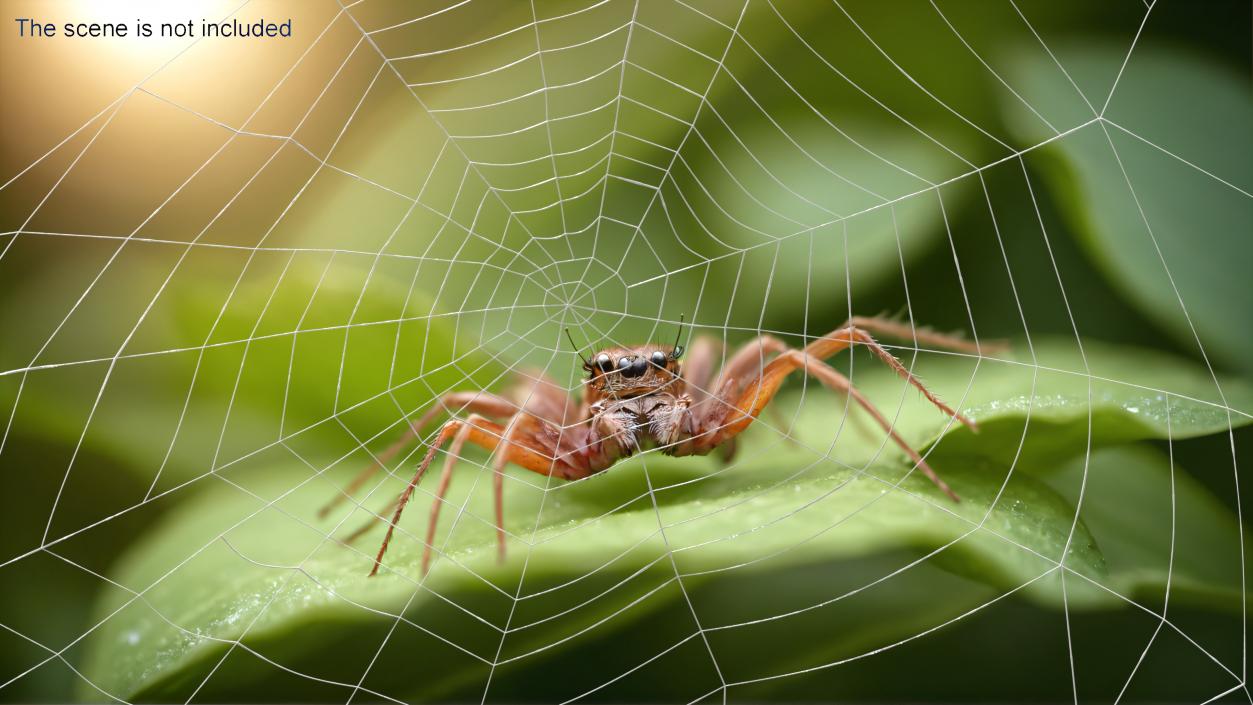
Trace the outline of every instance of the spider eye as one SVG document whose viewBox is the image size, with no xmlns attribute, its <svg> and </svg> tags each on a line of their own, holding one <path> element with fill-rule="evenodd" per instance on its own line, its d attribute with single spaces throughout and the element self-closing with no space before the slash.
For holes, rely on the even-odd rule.
<svg viewBox="0 0 1253 705">
<path fill-rule="evenodd" d="M 654 366 L 665 369 L 668 359 L 666 354 L 661 351 L 655 351 L 650 355 L 650 360 Z"/>
<path fill-rule="evenodd" d="M 621 372 L 625 373 L 632 365 L 632 358 L 624 356 L 617 361 L 617 369 Z"/>
<path fill-rule="evenodd" d="M 646 372 L 649 364 L 647 359 L 642 356 L 640 356 L 631 360 L 630 368 L 623 371 L 623 376 L 630 378 L 642 377 Z"/>
<path fill-rule="evenodd" d="M 605 353 L 600 353 L 595 359 L 595 366 L 603 373 L 607 373 L 613 371 L 613 362 L 610 356 Z"/>
<path fill-rule="evenodd" d="M 676 346 L 670 354 L 670 358 L 676 360 L 680 358 L 684 353 L 685 349 L 681 346 Z"/>
</svg>

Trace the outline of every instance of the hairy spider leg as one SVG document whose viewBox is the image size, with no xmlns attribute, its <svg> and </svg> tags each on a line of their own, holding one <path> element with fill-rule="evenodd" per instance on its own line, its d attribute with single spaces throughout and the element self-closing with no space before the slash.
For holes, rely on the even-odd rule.
<svg viewBox="0 0 1253 705">
<path fill-rule="evenodd" d="M 762 368 L 766 355 L 783 353 L 791 349 L 787 344 L 771 335 L 763 334 L 741 347 L 727 363 L 720 374 L 720 380 L 728 381 L 728 389 L 735 390 L 739 382 L 751 381 L 755 375 L 754 371 Z M 859 414 L 849 414 L 850 423 L 856 432 L 866 439 L 873 440 L 873 434 Z M 734 403 L 735 394 L 724 391 L 717 396 L 724 406 Z M 785 421 L 778 409 L 769 405 L 766 410 L 773 410 L 773 422 L 783 428 Z M 836 386 L 825 385 L 847 400 L 848 396 L 846 391 Z M 733 444 L 731 450 L 722 454 L 728 462 L 735 451 Z M 786 439 L 795 445 L 796 440 L 790 436 Z M 734 444 L 736 440 L 732 439 L 729 443 Z"/>
<path fill-rule="evenodd" d="M 823 361 L 855 344 L 865 345 L 878 357 L 907 381 L 921 391 L 926 398 L 945 413 L 976 431 L 978 426 L 971 420 L 954 410 L 938 398 L 868 333 L 854 325 L 846 325 L 811 343 L 802 350 L 789 349 L 769 362 L 732 403 L 727 397 L 733 395 L 734 378 L 723 379 L 718 397 L 725 402 L 720 408 L 709 410 L 708 415 L 700 422 L 701 434 L 695 441 L 695 453 L 707 452 L 739 434 L 753 422 L 761 411 L 772 399 L 788 375 L 798 369 L 815 375 L 821 382 L 853 397 L 890 435 L 903 448 L 934 483 L 954 500 L 959 498 L 893 429 L 891 425 L 874 406 L 841 375 Z M 944 337 L 935 336 L 933 341 Z"/>
<path fill-rule="evenodd" d="M 728 362 L 720 373 L 719 379 L 728 382 L 728 389 L 736 389 L 739 382 L 751 381 L 755 375 L 754 370 L 761 369 L 764 364 L 766 355 L 781 354 L 792 348 L 772 335 L 763 334 L 742 346 Z M 873 435 L 859 415 L 849 414 L 850 421 L 855 430 L 866 439 L 873 439 Z M 786 421 L 777 407 L 769 406 L 765 409 L 772 414 L 772 420 L 778 427 L 784 427 Z M 733 403 L 734 394 L 724 392 L 718 395 L 724 406 Z M 733 457 L 735 439 L 730 439 L 731 449 L 723 454 L 724 460 L 728 461 Z M 828 386 L 832 391 L 847 397 L 840 389 Z M 788 435 L 786 440 L 794 445 L 797 440 Z"/>
<path fill-rule="evenodd" d="M 938 475 L 929 465 L 895 430 L 892 424 L 882 414 L 852 383 L 846 376 L 840 373 L 825 362 L 810 359 L 801 363 L 805 366 L 805 371 L 815 376 L 828 388 L 851 397 L 868 413 L 900 448 L 904 450 L 922 472 L 940 489 L 955 501 L 960 501 L 959 496 Z M 803 358 L 803 354 L 798 351 L 789 351 L 788 355 Z"/>
<path fill-rule="evenodd" d="M 900 340 L 915 340 L 919 343 L 930 345 L 943 349 L 976 354 L 987 352 L 1003 352 L 1009 349 L 1009 343 L 1004 340 L 968 340 L 956 335 L 942 334 L 925 327 L 918 327 L 895 320 L 879 317 L 863 317 L 855 316 L 848 319 L 840 328 L 857 328 Z"/>
<path fill-rule="evenodd" d="M 970 341 L 957 336 L 941 334 L 926 328 L 919 328 L 898 321 L 876 317 L 854 317 L 848 320 L 825 338 L 829 338 L 844 330 L 855 329 L 864 334 L 870 341 L 861 340 L 857 341 L 869 345 L 876 354 L 900 374 L 924 392 L 930 394 L 915 380 L 911 380 L 908 372 L 898 360 L 869 336 L 870 332 L 902 340 L 913 340 L 942 349 L 972 353 L 1005 351 L 1010 346 L 1004 341 Z M 717 387 L 721 392 L 721 384 L 728 378 L 747 380 L 751 378 L 755 370 L 760 369 L 765 355 L 769 353 L 780 354 L 793 348 L 769 334 L 763 334 L 741 347 L 727 362 L 719 374 Z M 838 348 L 829 354 L 837 353 L 844 348 Z"/>
<path fill-rule="evenodd" d="M 428 518 L 428 525 L 424 545 L 421 564 L 421 574 L 426 575 L 430 563 L 440 511 L 445 501 L 446 494 L 450 485 L 453 469 L 466 441 L 475 427 L 475 421 L 485 420 L 481 416 L 471 415 L 455 435 L 444 463 L 439 482 Z M 399 518 L 398 512 L 393 520 L 393 525 Z"/>
<path fill-rule="evenodd" d="M 405 489 L 400 495 L 370 575 L 376 574 L 404 509 L 439 448 L 465 430 L 465 440 L 495 453 L 502 444 L 504 449 L 499 453 L 502 471 L 504 464 L 511 462 L 520 467 L 545 476 L 555 473 L 568 478 L 585 476 L 589 471 L 550 454 L 549 450 L 529 439 L 515 436 L 506 439 L 506 428 L 474 413 L 465 420 L 451 419 L 445 423 Z M 438 513 L 446 483 L 442 481 L 432 510 L 433 515 Z M 451 473 L 451 465 L 446 464 L 445 473 Z M 426 551 L 429 551 L 431 542 L 429 533 Z M 436 525 L 433 518 L 427 531 Z M 426 560 L 424 556 L 423 573 L 426 569 Z M 455 452 L 449 459 L 450 463 L 456 456 Z M 498 507 L 503 506 L 498 499 Z"/>
<path fill-rule="evenodd" d="M 494 418 L 506 418 L 517 413 L 518 407 L 507 399 L 485 392 L 456 392 L 443 395 L 415 422 L 411 423 L 403 434 L 354 476 L 347 486 L 319 509 L 318 518 L 324 518 L 335 508 L 358 492 L 363 484 L 402 450 L 410 445 L 420 436 L 421 432 L 439 413 L 465 410 Z M 350 543 L 374 522 L 370 521 L 365 527 L 352 533 L 345 541 Z"/>
</svg>

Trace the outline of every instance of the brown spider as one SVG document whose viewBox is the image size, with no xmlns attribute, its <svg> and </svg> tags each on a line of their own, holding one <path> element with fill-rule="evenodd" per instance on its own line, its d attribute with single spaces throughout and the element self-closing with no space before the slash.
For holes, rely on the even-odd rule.
<svg viewBox="0 0 1253 705">
<path fill-rule="evenodd" d="M 352 496 L 375 471 L 413 441 L 440 411 L 470 410 L 469 417 L 449 419 L 441 428 L 405 490 L 387 507 L 394 512 L 370 573 L 375 576 L 405 506 L 441 446 L 452 440 L 430 513 L 421 570 L 427 574 L 437 521 L 455 464 L 467 440 L 493 453 L 495 511 L 499 556 L 504 558 L 503 499 L 503 469 L 509 462 L 539 474 L 573 481 L 606 470 L 621 459 L 653 446 L 672 456 L 704 455 L 721 446 L 730 454 L 735 438 L 753 422 L 792 371 L 803 370 L 834 391 L 851 396 L 909 456 L 923 473 L 955 502 L 960 499 L 913 448 L 897 434 L 890 423 L 849 379 L 823 361 L 853 345 L 864 345 L 943 412 L 976 431 L 976 424 L 938 399 L 868 332 L 926 343 L 940 348 L 979 353 L 980 345 L 880 318 L 855 318 L 798 351 L 769 335 L 761 335 L 737 351 L 714 376 L 718 345 L 712 338 L 697 337 L 684 371 L 679 365 L 683 347 L 648 345 L 631 348 L 607 348 L 582 361 L 588 376 L 579 402 L 542 374 L 524 380 L 508 398 L 481 391 L 447 393 L 320 512 L 321 517 L 342 501 Z M 349 543 L 371 527 L 377 517 L 344 539 Z"/>
</svg>

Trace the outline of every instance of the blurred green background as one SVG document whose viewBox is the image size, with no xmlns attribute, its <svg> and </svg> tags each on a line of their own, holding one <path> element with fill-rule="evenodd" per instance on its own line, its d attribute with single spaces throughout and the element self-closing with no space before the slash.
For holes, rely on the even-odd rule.
<svg viewBox="0 0 1253 705">
<path fill-rule="evenodd" d="M 0 700 L 33 701 L 729 701 L 1244 701 L 1247 611 L 1240 468 L 1247 467 L 1253 367 L 1253 139 L 1247 2 L 706 1 L 250 3 L 11 3 L 5 20 L 294 19 L 287 40 L 35 40 L 3 34 L 3 186 L 0 190 L 0 463 L 5 479 L 0 563 Z M 835 360 L 964 498 L 954 505 L 919 478 L 862 413 L 798 376 L 746 435 L 733 462 L 645 454 L 586 481 L 564 485 L 514 469 L 505 480 L 509 559 L 496 563 L 486 454 L 466 452 L 435 542 L 441 556 L 428 579 L 417 570 L 430 489 L 419 489 L 379 578 L 366 579 L 379 531 L 350 548 L 335 543 L 401 489 L 423 448 L 389 463 L 389 474 L 324 520 L 315 511 L 444 391 L 507 388 L 514 370 L 537 369 L 576 390 L 580 366 L 561 330 L 595 346 L 670 339 L 681 316 L 731 348 L 766 330 L 798 346 L 855 315 L 883 314 L 980 340 L 1009 339 L 1011 351 L 970 357 L 894 340 L 894 351 L 945 398 L 981 422 L 981 434 L 957 429 L 861 352 Z"/>
</svg>

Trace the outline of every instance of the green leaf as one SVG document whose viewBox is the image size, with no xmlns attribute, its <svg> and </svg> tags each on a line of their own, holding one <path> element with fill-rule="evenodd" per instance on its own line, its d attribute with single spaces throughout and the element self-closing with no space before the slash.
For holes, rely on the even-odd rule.
<svg viewBox="0 0 1253 705">
<path fill-rule="evenodd" d="M 1049 489 L 1026 476 L 1015 478 L 988 514 L 1002 478 L 980 466 L 944 468 L 967 496 L 953 505 L 915 476 L 893 491 L 906 468 L 886 466 L 862 476 L 803 451 L 770 443 L 745 449 L 746 461 L 723 472 L 710 459 L 666 459 L 650 454 L 588 481 L 563 485 L 547 496 L 516 475 L 508 486 L 510 550 L 507 562 L 497 565 L 490 522 L 491 506 L 484 472 L 453 534 L 449 559 L 438 561 L 429 579 L 418 589 L 418 545 L 411 532 L 423 525 L 428 502 L 414 501 L 379 578 L 367 579 L 377 532 L 356 551 L 324 539 L 342 518 L 318 524 L 314 511 L 333 491 L 332 484 L 274 465 L 250 490 L 274 506 L 232 487 L 214 487 L 174 511 L 119 567 L 113 579 L 144 597 L 127 604 L 95 634 L 86 672 L 102 688 L 129 699 L 184 699 L 236 640 L 290 668 L 334 680 L 363 672 L 367 643 L 380 643 L 395 613 L 488 660 L 499 645 L 500 633 L 461 609 L 503 626 L 520 580 L 529 599 L 519 603 L 500 659 L 551 658 L 579 647 L 594 626 L 598 639 L 684 597 L 673 578 L 676 568 L 693 589 L 734 567 L 737 576 L 847 560 L 887 551 L 927 552 L 946 546 L 936 561 L 978 582 L 1009 588 L 1038 577 L 1059 559 L 1072 525 L 1071 509 Z M 482 679 L 484 663 L 406 623 L 393 652 L 418 639 L 430 679 L 408 683 L 403 673 L 375 672 L 370 681 L 384 692 L 437 697 Z M 210 680 L 209 687 L 248 690 L 250 678 L 274 678 L 274 672 L 242 653 L 230 657 L 245 662 Z M 1104 565 L 1083 525 L 1078 526 L 1068 560 L 1084 572 L 1099 577 Z M 475 477 L 465 472 L 441 528 L 442 536 Z M 701 615 L 710 626 L 744 613 L 740 607 Z M 101 608 L 108 615 L 135 595 L 116 590 Z M 788 599 L 763 597 L 752 609 L 774 614 Z M 540 519 L 529 554 L 525 544 L 537 515 Z M 807 468 L 792 475 L 779 475 L 779 467 Z M 351 527 L 365 515 L 356 509 L 347 520 Z M 656 486 L 656 510 L 646 490 Z"/>
<path fill-rule="evenodd" d="M 1248 541 L 1235 514 L 1176 463 L 1174 468 L 1166 455 L 1148 447 L 1121 447 L 1097 451 L 1086 461 L 1080 457 L 1067 464 L 1048 482 L 1072 502 L 1077 504 L 1081 487 L 1083 492 L 1081 515 L 1106 559 L 1109 575 L 1094 579 L 1109 589 L 1145 604 L 1162 604 L 1168 584 L 1172 603 L 1182 602 L 1239 611 L 1242 603 L 1241 544 Z"/>
<path fill-rule="evenodd" d="M 1253 290 L 1246 285 L 1249 263 L 1253 261 L 1253 213 L 1248 195 L 1253 186 L 1253 162 L 1246 157 L 1253 148 L 1253 100 L 1244 77 L 1190 53 L 1149 45 L 1135 48 L 1104 116 L 1110 123 L 1093 123 L 1031 154 L 1031 164 L 1039 167 L 1085 249 L 1124 296 L 1189 350 L 1200 348 L 1226 366 L 1248 371 L 1253 357 Z M 1062 128 L 1081 124 L 1093 116 L 1058 68 L 1045 57 L 1019 61 L 1014 85 L 1024 85 L 1037 104 L 1049 107 Z M 1111 84 L 1126 50 L 1090 46 L 1058 51 L 1058 60 L 1081 85 Z M 1023 141 L 1031 145 L 1051 137 L 1021 106 L 1007 103 L 1010 121 Z"/>
<path fill-rule="evenodd" d="M 1057 342 L 1034 346 L 1040 367 L 984 358 L 965 397 L 975 361 L 962 357 L 925 355 L 918 366 L 929 383 L 984 424 L 978 436 L 959 430 L 942 434 L 930 460 L 964 499 L 953 504 L 871 434 L 856 430 L 827 391 L 808 386 L 791 420 L 786 399 L 746 435 L 737 462 L 724 467 L 711 457 L 674 459 L 649 453 L 586 481 L 544 487 L 542 478 L 511 470 L 507 487 L 508 560 L 496 563 L 489 474 L 482 453 L 469 453 L 458 474 L 434 544 L 446 550 L 426 581 L 418 581 L 421 532 L 430 502 L 426 483 L 403 519 L 380 578 L 366 579 L 379 531 L 351 549 L 325 538 L 344 535 L 369 515 L 355 506 L 320 522 L 315 511 L 347 481 L 337 468 L 324 476 L 307 469 L 333 465 L 315 456 L 296 468 L 285 450 L 273 449 L 202 482 L 220 483 L 178 507 L 125 557 L 112 577 L 121 587 L 101 604 L 101 616 L 113 614 L 93 636 L 86 671 L 95 682 L 126 699 L 183 699 L 229 651 L 206 696 L 225 700 L 281 673 L 248 651 L 317 678 L 354 684 L 401 612 L 407 620 L 385 649 L 384 663 L 420 651 L 431 677 L 418 684 L 406 679 L 404 667 L 371 669 L 366 688 L 396 697 L 449 697 L 482 682 L 489 662 L 500 658 L 502 679 L 614 635 L 643 654 L 652 654 L 692 634 L 683 592 L 690 594 L 705 628 L 743 624 L 798 609 L 801 616 L 848 588 L 839 605 L 883 626 L 812 652 L 789 651 L 762 663 L 778 669 L 799 668 L 925 630 L 1003 591 L 1060 609 L 1060 581 L 1054 569 L 1069 544 L 1069 604 L 1094 608 L 1123 604 L 1098 584 L 1124 594 L 1152 597 L 1166 589 L 1158 536 L 1124 515 L 1130 506 L 1162 519 L 1163 462 L 1145 451 L 1117 449 L 1092 455 L 1081 519 L 1075 520 L 1075 472 L 1085 454 L 1090 408 L 1094 448 L 1138 438 L 1180 438 L 1214 432 L 1248 420 L 1205 402 L 1213 382 L 1188 362 L 1086 343 L 1087 377 L 1076 350 Z M 1216 608 L 1238 604 L 1220 557 L 1208 558 L 1201 547 L 1235 526 L 1227 513 L 1176 468 L 1175 492 L 1181 527 L 1174 598 Z M 886 592 L 836 579 L 797 578 L 797 584 L 829 586 L 820 599 L 803 591 L 761 591 L 751 603 L 734 599 L 739 582 L 824 571 L 841 574 L 841 565 L 871 583 L 893 572 L 934 583 L 937 568 L 951 573 L 955 598 L 923 610 L 912 585 L 894 582 Z M 937 435 L 945 418 L 858 356 L 855 377 L 915 443 Z M 589 688 L 630 667 L 612 659 L 587 674 Z M 400 484 L 392 479 L 360 501 L 377 512 Z M 749 629 L 711 630 L 735 654 Z M 1223 381 L 1228 400 L 1246 403 L 1248 389 Z M 1013 453 L 1028 422 L 1028 450 L 1013 464 Z M 763 635 L 789 629 L 786 620 L 766 620 Z M 339 685 L 329 693 L 298 692 L 310 698 L 343 694 Z M 868 561 L 877 566 L 868 573 L 850 567 Z"/>
<path fill-rule="evenodd" d="M 1093 448 L 1143 439 L 1185 439 L 1217 433 L 1249 424 L 1253 407 L 1253 387 L 1239 379 L 1212 376 L 1199 366 L 1174 356 L 1137 348 L 1096 343 L 1048 339 L 1034 342 L 1016 341 L 1010 352 L 982 358 L 928 354 L 919 356 L 913 370 L 930 388 L 980 424 L 978 434 L 949 420 L 901 379 L 885 371 L 872 357 L 860 355 L 853 360 L 853 380 L 893 423 L 899 434 L 919 448 L 931 447 L 936 459 L 977 457 L 988 459 L 1007 467 L 1016 461 L 1025 468 L 1050 469 L 1087 450 L 1090 438 Z M 848 424 L 830 421 L 842 418 L 847 401 L 835 398 L 811 381 L 803 394 L 807 414 L 797 415 L 794 435 L 810 448 L 833 448 L 834 457 L 850 465 L 863 465 L 881 453 L 897 453 L 866 415 L 856 412 Z M 766 420 L 777 419 L 786 426 L 795 413 L 783 410 L 795 405 L 800 394 L 792 394 L 794 400 L 768 412 Z M 1169 425 L 1165 414 L 1168 401 L 1172 412 Z M 902 351 L 902 358 L 908 367 L 912 360 Z"/>
<path fill-rule="evenodd" d="M 691 208 L 699 216 L 689 221 L 686 214 L 672 215 L 684 226 L 684 241 L 715 261 L 708 268 L 720 279 L 737 281 L 733 297 L 728 298 L 728 307 L 743 317 L 741 324 L 752 325 L 763 309 L 782 319 L 793 318 L 815 302 L 843 300 L 850 291 L 858 294 L 900 281 L 903 265 L 916 261 L 945 236 L 946 210 L 954 213 L 965 199 L 965 186 L 957 183 L 945 191 L 944 206 L 935 198 L 910 198 L 885 209 L 881 203 L 924 189 L 928 182 L 885 166 L 854 144 L 830 144 L 833 132 L 807 125 L 802 116 L 792 116 L 797 125 L 787 130 L 798 143 L 824 145 L 820 163 L 839 164 L 843 172 L 864 177 L 875 173 L 874 197 L 819 169 L 796 147 L 762 126 L 712 140 L 712 153 L 732 155 L 716 159 L 707 152 L 693 157 L 692 189 L 708 189 L 713 202 L 694 201 Z M 879 127 L 859 129 L 860 137 L 896 145 L 909 170 L 942 175 L 945 161 L 901 133 L 908 130 Z M 747 143 L 754 150 L 751 156 L 739 145 Z M 747 109 L 737 106 L 733 114 Z"/>
<path fill-rule="evenodd" d="M 25 392 L 19 409 L 35 421 L 27 425 L 48 439 L 74 447 L 81 435 L 84 447 L 113 459 L 158 493 L 282 442 L 323 449 L 350 447 L 377 435 L 394 436 L 400 408 L 412 413 L 427 406 L 438 392 L 456 385 L 487 385 L 499 380 L 500 367 L 483 352 L 470 349 L 468 338 L 458 343 L 458 321 L 437 314 L 429 296 L 408 284 L 421 270 L 415 262 L 372 262 L 372 257 L 315 253 L 294 256 L 287 267 L 239 269 L 244 256 L 235 254 L 195 270 L 164 294 L 133 354 L 119 360 L 86 430 L 85 421 L 107 366 L 100 364 L 67 367 L 75 384 L 61 383 L 57 394 Z M 234 276 L 242 276 L 236 288 L 222 286 Z M 163 355 L 143 354 L 168 345 Z"/>
</svg>

